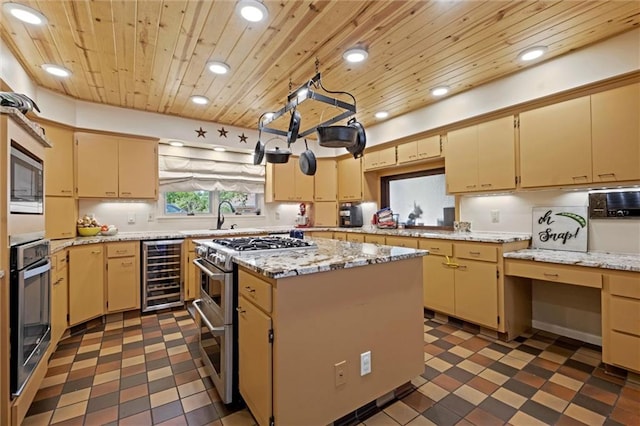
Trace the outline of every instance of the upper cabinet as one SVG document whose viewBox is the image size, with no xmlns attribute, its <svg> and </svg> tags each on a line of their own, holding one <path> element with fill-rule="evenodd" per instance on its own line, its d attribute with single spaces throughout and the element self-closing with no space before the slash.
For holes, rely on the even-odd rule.
<svg viewBox="0 0 640 426">
<path fill-rule="evenodd" d="M 49 124 L 40 124 L 45 131 L 47 137 L 52 143 L 52 149 L 45 149 L 45 166 L 44 170 L 45 184 L 45 194 L 48 196 L 56 196 L 73 197 L 73 146 L 74 134 L 73 130 L 60 126 Z"/>
<path fill-rule="evenodd" d="M 441 137 L 438 135 L 411 142 L 404 143 L 397 146 L 397 163 L 401 164 L 438 157 L 441 155 Z"/>
<path fill-rule="evenodd" d="M 447 186 L 447 192 L 454 193 L 511 189 L 515 188 L 515 139 L 514 120 L 512 115 L 447 133 L 447 138 L 445 158 L 445 171 Z"/>
<path fill-rule="evenodd" d="M 539 187 L 588 183 L 592 181 L 591 117 L 591 106 L 590 97 L 586 96 L 524 112 L 520 114 L 520 153 L 521 187 Z"/>
<path fill-rule="evenodd" d="M 344 201 L 361 200 L 363 196 L 362 167 L 361 159 L 355 159 L 351 157 L 338 160 L 338 197 L 339 201 Z"/>
<path fill-rule="evenodd" d="M 363 156 L 364 160 L 364 170 L 366 171 L 374 169 L 396 165 L 396 146 L 375 151 L 368 152 Z"/>
<path fill-rule="evenodd" d="M 89 197 L 112 198 L 132 198 L 136 199 L 151 198 L 157 198 L 158 180 L 158 167 L 157 142 L 153 141 L 129 139 L 95 134 L 77 133 L 75 148 L 76 180 L 76 195 L 80 198 Z"/>
<path fill-rule="evenodd" d="M 602 182 L 640 180 L 640 83 L 635 84 L 591 95 L 591 116 L 593 168 L 593 182 Z"/>
<path fill-rule="evenodd" d="M 315 176 L 314 189 L 314 201 L 335 201 L 337 198 L 337 165 L 336 160 L 323 158 L 324 159 L 317 159 L 317 168 Z"/>
<path fill-rule="evenodd" d="M 300 169 L 297 157 L 290 157 L 288 163 L 276 164 L 267 163 L 266 186 L 267 190 L 265 197 L 265 202 L 282 201 L 313 201 L 314 197 L 314 177 L 303 174 Z"/>
</svg>

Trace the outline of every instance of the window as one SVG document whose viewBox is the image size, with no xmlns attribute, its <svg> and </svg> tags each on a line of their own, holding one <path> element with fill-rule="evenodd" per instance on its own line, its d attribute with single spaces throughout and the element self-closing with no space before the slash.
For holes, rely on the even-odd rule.
<svg viewBox="0 0 640 426">
<path fill-rule="evenodd" d="M 163 193 L 164 207 L 164 215 L 169 216 L 188 216 L 213 214 L 217 214 L 217 210 L 216 206 L 223 201 L 229 202 L 233 207 L 234 213 L 238 215 L 259 215 L 261 210 L 261 194 L 236 191 L 211 191 L 199 190 L 197 191 L 176 191 Z M 222 213 L 231 214 L 232 210 L 226 202 L 221 207 Z"/>
<path fill-rule="evenodd" d="M 408 226 L 416 226 L 446 228 L 452 228 L 455 215 L 455 197 L 446 194 L 446 189 L 444 169 L 437 169 L 391 176 L 381 177 L 382 193 L 382 207 L 389 206 L 394 213 L 399 215 L 399 222 L 404 223 Z"/>
</svg>

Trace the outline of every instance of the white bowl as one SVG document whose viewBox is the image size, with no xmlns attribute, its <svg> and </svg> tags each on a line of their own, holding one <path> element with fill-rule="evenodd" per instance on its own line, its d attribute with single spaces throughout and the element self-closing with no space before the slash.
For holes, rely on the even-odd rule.
<svg viewBox="0 0 640 426">
<path fill-rule="evenodd" d="M 117 234 L 118 230 L 117 228 L 111 228 L 106 231 L 102 231 L 101 234 L 101 235 L 106 236 L 112 236 Z"/>
</svg>

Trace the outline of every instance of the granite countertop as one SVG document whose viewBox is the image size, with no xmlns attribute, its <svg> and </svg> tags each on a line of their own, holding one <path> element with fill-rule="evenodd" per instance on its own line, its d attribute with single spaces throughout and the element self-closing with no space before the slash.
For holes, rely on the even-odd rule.
<svg viewBox="0 0 640 426">
<path fill-rule="evenodd" d="M 45 147 L 52 147 L 51 143 L 44 134 L 44 132 L 40 126 L 30 120 L 16 108 L 12 107 L 0 106 L 0 113 L 9 115 L 26 131 L 37 140 Z"/>
<path fill-rule="evenodd" d="M 335 232 L 350 232 L 372 234 L 390 236 L 401 236 L 423 238 L 443 239 L 461 241 L 470 241 L 494 243 L 506 243 L 520 241 L 527 241 L 531 239 L 531 234 L 525 233 L 495 232 L 465 232 L 443 231 L 426 231 L 422 229 L 389 229 L 367 228 L 331 228 L 325 230 L 331 230 Z"/>
<path fill-rule="evenodd" d="M 632 254 L 623 254 L 599 252 L 579 252 L 563 251 L 540 249 L 525 249 L 516 251 L 504 253 L 503 257 L 513 259 L 532 260 L 537 262 L 541 262 L 572 265 L 588 267 L 629 271 L 640 272 L 640 255 Z"/>
<path fill-rule="evenodd" d="M 317 244 L 317 248 L 284 252 L 266 253 L 255 255 L 244 254 L 233 258 L 234 262 L 267 277 L 277 279 L 328 271 L 396 261 L 428 255 L 428 251 L 408 248 L 385 246 L 368 243 L 358 243 L 319 238 L 312 240 Z"/>
</svg>

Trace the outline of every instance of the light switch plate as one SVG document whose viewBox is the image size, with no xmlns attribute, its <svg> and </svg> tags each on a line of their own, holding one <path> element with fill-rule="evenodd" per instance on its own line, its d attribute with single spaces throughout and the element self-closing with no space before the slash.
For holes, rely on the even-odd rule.
<svg viewBox="0 0 640 426">
<path fill-rule="evenodd" d="M 371 351 L 366 351 L 368 352 L 361 353 L 360 358 L 361 356 L 361 366 L 360 364 L 361 370 L 360 375 L 363 376 L 371 373 L 372 368 L 371 367 Z"/>
</svg>

